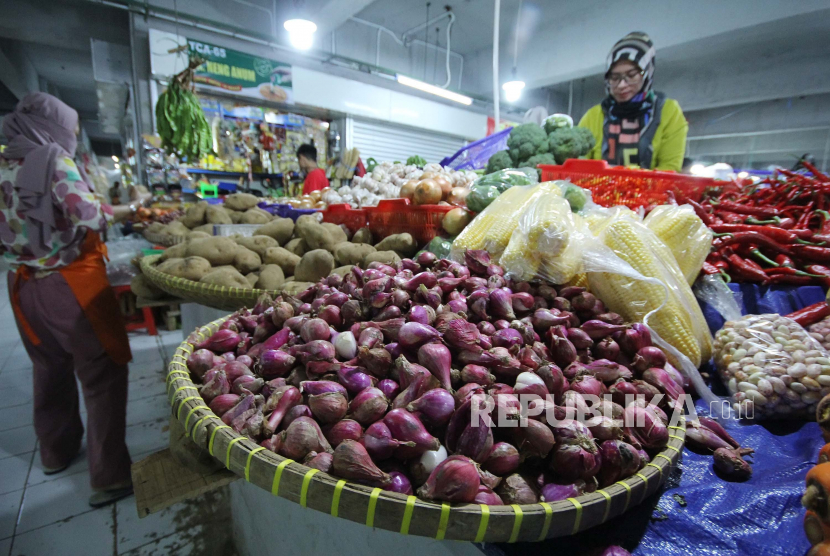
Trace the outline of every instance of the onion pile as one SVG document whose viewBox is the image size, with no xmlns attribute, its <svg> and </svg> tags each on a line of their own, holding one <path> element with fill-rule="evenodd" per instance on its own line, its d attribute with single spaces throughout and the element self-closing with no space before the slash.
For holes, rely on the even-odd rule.
<svg viewBox="0 0 830 556">
<path fill-rule="evenodd" d="M 646 326 L 626 323 L 584 288 L 510 281 L 485 251 L 467 251 L 463 264 L 437 258 L 427 251 L 394 267 L 372 262 L 365 270 L 355 267 L 347 277 L 332 275 L 295 297 L 261 298 L 252 310 L 243 309 L 230 316 L 213 335 L 197 346 L 187 361 L 188 370 L 202 383 L 201 394 L 226 424 L 276 453 L 348 480 L 433 500 L 510 505 L 560 500 L 610 485 L 639 471 L 668 442 L 667 415 L 689 384 L 652 343 Z M 605 416 L 582 419 L 582 412 L 592 410 Z"/>
</svg>

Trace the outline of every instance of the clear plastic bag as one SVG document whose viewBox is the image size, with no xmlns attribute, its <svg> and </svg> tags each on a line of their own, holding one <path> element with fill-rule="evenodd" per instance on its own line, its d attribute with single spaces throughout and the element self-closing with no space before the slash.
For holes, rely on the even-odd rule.
<svg viewBox="0 0 830 556">
<path fill-rule="evenodd" d="M 153 246 L 146 239 L 142 238 L 125 237 L 106 242 L 107 253 L 108 259 L 106 263 L 107 278 L 112 286 L 129 285 L 133 277 L 140 273 L 139 269 L 132 263 L 132 259 L 141 254 L 143 249 L 149 249 Z"/>
<path fill-rule="evenodd" d="M 701 220 L 690 205 L 661 205 L 654 208 L 645 218 L 643 222 L 645 226 L 652 230 L 671 250 L 688 284 L 693 285 L 710 251 L 714 234 Z"/>
<path fill-rule="evenodd" d="M 742 294 L 739 292 L 733 292 L 719 275 L 706 275 L 700 277 L 695 284 L 693 290 L 696 297 L 716 310 L 727 321 L 737 320 L 741 318 Z"/>
<path fill-rule="evenodd" d="M 553 195 L 543 195 L 525 209 L 500 260 L 507 274 L 517 280 L 542 279 L 554 284 L 563 284 L 571 280 L 581 269 L 581 244 L 591 234 L 582 217 L 572 212 L 568 201 L 561 197 Z"/>
<path fill-rule="evenodd" d="M 809 326 L 808 331 L 811 337 L 815 338 L 822 346 L 826 350 L 830 350 L 830 316 L 818 322 Z"/>
<path fill-rule="evenodd" d="M 830 355 L 804 328 L 791 319 L 776 314 L 747 315 L 727 322 L 716 334 L 714 345 L 714 359 L 718 373 L 730 392 L 733 410 L 741 417 L 754 418 L 792 418 L 815 419 L 817 403 L 830 392 Z"/>
</svg>

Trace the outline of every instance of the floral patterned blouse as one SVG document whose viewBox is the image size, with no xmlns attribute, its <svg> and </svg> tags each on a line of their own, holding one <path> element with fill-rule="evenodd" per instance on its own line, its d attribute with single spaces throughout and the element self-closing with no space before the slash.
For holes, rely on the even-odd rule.
<svg viewBox="0 0 830 556">
<path fill-rule="evenodd" d="M 82 179 L 75 163 L 70 157 L 57 158 L 52 187 L 52 200 L 55 211 L 57 231 L 52 233 L 52 250 L 44 257 L 36 259 L 28 245 L 25 220 L 18 211 L 19 199 L 14 189 L 17 173 L 23 165 L 23 160 L 8 160 L 0 157 L 0 252 L 5 260 L 14 268 L 22 264 L 38 270 L 51 270 L 65 266 L 77 258 L 87 230 L 104 231 L 112 216 L 111 206 L 99 202 L 91 192 L 89 187 Z"/>
</svg>

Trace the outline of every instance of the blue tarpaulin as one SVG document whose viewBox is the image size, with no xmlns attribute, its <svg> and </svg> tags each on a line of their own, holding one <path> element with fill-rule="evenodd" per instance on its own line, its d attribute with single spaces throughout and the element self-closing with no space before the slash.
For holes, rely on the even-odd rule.
<svg viewBox="0 0 830 556">
<path fill-rule="evenodd" d="M 574 536 L 535 543 L 500 544 L 487 547 L 486 552 L 519 555 L 571 556 L 597 554 L 606 546 L 618 544 L 636 556 L 657 555 L 804 555 L 810 547 L 802 528 L 804 510 L 800 504 L 806 473 L 815 463 L 819 449 L 825 444 L 816 422 L 790 421 L 741 422 L 730 427 L 730 432 L 743 446 L 755 449 L 752 478 L 745 482 L 727 482 L 714 474 L 712 455 L 698 454 L 685 447 L 680 461 L 662 491 L 618 518 Z M 729 288 L 742 294 L 744 314 L 780 313 L 786 314 L 825 299 L 825 294 L 820 287 L 764 287 L 747 284 L 733 285 Z M 721 327 L 724 319 L 703 304 L 704 313 L 713 332 Z M 713 390 L 722 395 L 726 394 L 713 369 L 708 369 L 713 377 Z M 702 414 L 708 413 L 704 403 L 698 402 L 697 409 Z"/>
</svg>

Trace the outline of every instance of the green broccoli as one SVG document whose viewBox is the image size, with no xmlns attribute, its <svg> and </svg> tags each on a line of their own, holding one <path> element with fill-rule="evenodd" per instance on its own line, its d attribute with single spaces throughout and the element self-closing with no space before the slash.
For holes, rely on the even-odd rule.
<svg viewBox="0 0 830 556">
<path fill-rule="evenodd" d="M 508 137 L 507 144 L 511 154 L 511 158 L 513 158 L 513 151 L 517 152 L 516 159 L 521 160 L 531 157 L 539 152 L 540 148 L 547 149 L 544 145 L 547 138 L 545 131 L 539 125 L 532 123 L 526 123 L 514 127 Z"/>
<path fill-rule="evenodd" d="M 562 164 L 566 159 L 573 158 L 578 158 L 588 153 L 594 145 L 595 140 L 590 130 L 586 128 L 574 127 L 576 128 L 563 128 L 557 129 L 550 133 L 548 138 L 550 147 L 550 151 L 553 155 L 557 164 Z"/>
<path fill-rule="evenodd" d="M 543 122 L 543 127 L 547 133 L 551 133 L 557 129 L 573 127 L 573 121 L 570 116 L 563 114 L 553 114 L 545 119 Z"/>
<path fill-rule="evenodd" d="M 553 165 L 557 164 L 553 154 L 547 153 L 541 153 L 531 157 L 524 162 L 521 166 L 524 167 L 536 168 L 540 164 Z"/>
<path fill-rule="evenodd" d="M 405 165 L 415 165 L 422 168 L 428 163 L 423 157 L 417 155 L 413 155 L 408 158 Z"/>
<path fill-rule="evenodd" d="M 513 163 L 508 151 L 499 151 L 490 157 L 486 167 L 486 173 L 489 174 L 507 168 L 511 167 Z"/>
<path fill-rule="evenodd" d="M 514 149 L 516 150 L 509 150 L 508 152 L 511 159 L 511 164 L 508 166 L 512 167 L 516 167 L 518 166 L 519 158 L 519 153 L 518 149 Z"/>
</svg>

